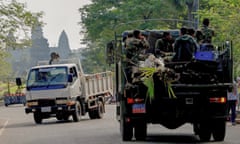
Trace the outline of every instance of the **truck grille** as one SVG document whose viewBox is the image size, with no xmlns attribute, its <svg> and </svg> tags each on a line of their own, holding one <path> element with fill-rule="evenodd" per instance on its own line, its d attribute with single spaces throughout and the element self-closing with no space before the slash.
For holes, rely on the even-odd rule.
<svg viewBox="0 0 240 144">
<path fill-rule="evenodd" d="M 54 106 L 55 104 L 55 100 L 47 99 L 40 99 L 42 100 L 38 100 L 39 107 L 40 106 Z"/>
</svg>

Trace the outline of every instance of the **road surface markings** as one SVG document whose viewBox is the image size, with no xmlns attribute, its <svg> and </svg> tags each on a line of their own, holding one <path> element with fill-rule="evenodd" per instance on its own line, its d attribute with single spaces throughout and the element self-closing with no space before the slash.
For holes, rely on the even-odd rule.
<svg viewBox="0 0 240 144">
<path fill-rule="evenodd" d="M 2 135 L 3 131 L 4 131 L 6 126 L 7 126 L 8 122 L 8 121 L 7 119 L 1 128 L 0 131 L 0 137 Z"/>
</svg>

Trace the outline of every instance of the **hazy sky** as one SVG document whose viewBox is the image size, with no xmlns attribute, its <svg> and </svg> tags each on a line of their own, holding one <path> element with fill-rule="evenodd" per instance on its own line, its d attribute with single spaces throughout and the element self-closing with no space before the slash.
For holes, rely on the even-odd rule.
<svg viewBox="0 0 240 144">
<path fill-rule="evenodd" d="M 81 26 L 77 24 L 80 20 L 80 14 L 78 11 L 79 8 L 86 4 L 90 3 L 90 0 L 18 0 L 18 1 L 26 4 L 27 8 L 33 12 L 36 12 L 43 11 L 44 13 L 42 21 L 47 24 L 43 27 L 43 33 L 45 38 L 47 38 L 50 45 L 51 46 L 57 46 L 59 37 L 62 31 L 65 30 L 66 33 L 68 37 L 69 41 L 70 48 L 75 49 L 81 47 L 80 44 L 80 39 L 82 38 L 79 33 L 80 33 Z"/>
</svg>

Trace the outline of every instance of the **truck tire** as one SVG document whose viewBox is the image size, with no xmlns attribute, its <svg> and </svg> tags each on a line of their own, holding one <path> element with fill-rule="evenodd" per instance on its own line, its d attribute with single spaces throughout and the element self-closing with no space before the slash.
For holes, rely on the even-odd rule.
<svg viewBox="0 0 240 144">
<path fill-rule="evenodd" d="M 199 135 L 200 128 L 199 123 L 193 123 L 193 130 L 195 135 Z"/>
<path fill-rule="evenodd" d="M 225 137 L 226 127 L 226 121 L 223 119 L 216 119 L 218 120 L 214 120 L 212 124 L 212 134 L 215 141 L 223 141 Z"/>
<path fill-rule="evenodd" d="M 133 126 L 129 123 L 126 122 L 125 117 L 123 117 L 122 119 L 121 117 L 120 124 L 122 139 L 124 141 L 131 141 L 131 140 L 133 136 Z"/>
<path fill-rule="evenodd" d="M 41 124 L 42 122 L 42 118 L 41 113 L 36 112 L 34 113 L 33 114 L 34 120 L 36 124 Z"/>
<path fill-rule="evenodd" d="M 202 142 L 206 142 L 210 141 L 211 135 L 211 130 L 210 125 L 206 122 L 202 122 L 201 124 L 200 122 L 199 129 L 199 134 L 198 132 L 199 137 Z"/>
<path fill-rule="evenodd" d="M 101 119 L 103 116 L 104 110 L 104 106 L 102 101 L 98 101 L 98 107 L 96 111 L 96 118 Z"/>
<path fill-rule="evenodd" d="M 74 123 L 75 122 L 76 122 L 80 121 L 81 117 L 81 106 L 79 102 L 80 101 L 76 101 L 75 108 L 75 110 L 72 115 Z"/>
<path fill-rule="evenodd" d="M 137 141 L 142 141 L 146 139 L 147 133 L 147 126 L 146 122 L 138 122 L 135 126 L 134 133 L 135 131 L 134 135 L 135 133 L 135 137 Z"/>
<path fill-rule="evenodd" d="M 96 111 L 94 110 L 89 110 L 88 114 L 90 119 L 96 119 Z"/>
<path fill-rule="evenodd" d="M 88 114 L 91 120 L 92 119 L 97 119 L 95 118 L 101 119 L 103 116 L 104 110 L 104 106 L 102 102 L 100 100 L 98 103 L 98 108 L 97 109 L 89 110 Z"/>
</svg>

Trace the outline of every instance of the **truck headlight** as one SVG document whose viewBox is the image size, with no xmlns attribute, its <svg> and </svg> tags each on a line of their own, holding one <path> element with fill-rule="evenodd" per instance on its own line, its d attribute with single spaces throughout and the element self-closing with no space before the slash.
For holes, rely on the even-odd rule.
<svg viewBox="0 0 240 144">
<path fill-rule="evenodd" d="M 29 107 L 36 106 L 38 105 L 38 102 L 37 101 L 33 101 L 31 102 L 27 102 L 27 104 L 25 104 Z"/>
</svg>

